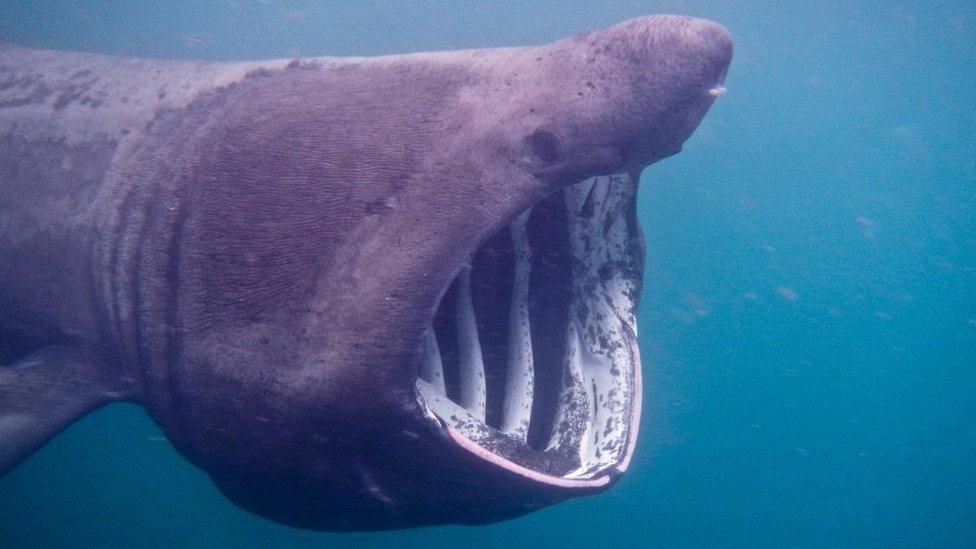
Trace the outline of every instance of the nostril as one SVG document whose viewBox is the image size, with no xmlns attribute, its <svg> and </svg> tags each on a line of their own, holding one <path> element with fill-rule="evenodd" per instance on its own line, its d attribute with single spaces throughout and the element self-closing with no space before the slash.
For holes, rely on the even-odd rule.
<svg viewBox="0 0 976 549">
<path fill-rule="evenodd" d="M 527 139 L 533 153 L 541 160 L 545 162 L 551 162 L 559 159 L 559 139 L 553 134 L 545 130 L 535 130 Z"/>
</svg>

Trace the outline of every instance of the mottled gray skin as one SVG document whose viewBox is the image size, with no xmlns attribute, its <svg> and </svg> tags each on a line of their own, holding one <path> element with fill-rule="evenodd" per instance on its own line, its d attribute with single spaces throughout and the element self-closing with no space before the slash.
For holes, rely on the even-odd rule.
<svg viewBox="0 0 976 549">
<path fill-rule="evenodd" d="M 14 366 L 0 369 L 0 474 L 81 414 L 108 401 L 130 400 L 143 406 L 184 456 L 209 473 L 221 490 L 239 505 L 276 521 L 316 529 L 379 529 L 448 522 L 481 523 L 515 516 L 590 490 L 556 488 L 502 470 L 457 447 L 418 405 L 412 361 L 441 294 L 479 245 L 540 197 L 592 175 L 633 171 L 678 151 L 714 99 L 707 90 L 721 84 L 732 52 L 728 35 L 716 24 L 686 18 L 648 17 L 544 46 L 360 59 L 318 59 L 255 63 L 216 63 L 149 61 L 0 46 L 0 360 Z"/>
</svg>

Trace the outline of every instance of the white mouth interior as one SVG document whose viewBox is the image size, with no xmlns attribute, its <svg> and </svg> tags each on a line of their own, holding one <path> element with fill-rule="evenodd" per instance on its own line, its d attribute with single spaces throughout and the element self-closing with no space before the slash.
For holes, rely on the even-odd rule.
<svg viewBox="0 0 976 549">
<path fill-rule="evenodd" d="M 565 479 L 593 479 L 613 466 L 623 470 L 635 437 L 640 394 L 635 311 L 640 288 L 643 252 L 635 217 L 636 181 L 631 175 L 621 174 L 590 178 L 554 194 L 514 219 L 507 228 L 479 249 L 470 268 L 462 270 L 443 299 L 419 353 L 417 389 L 420 402 L 439 419 L 487 452 L 535 473 Z"/>
</svg>

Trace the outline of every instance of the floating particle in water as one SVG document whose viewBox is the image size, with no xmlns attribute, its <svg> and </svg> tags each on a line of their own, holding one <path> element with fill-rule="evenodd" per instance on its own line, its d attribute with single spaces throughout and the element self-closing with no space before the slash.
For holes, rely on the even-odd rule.
<svg viewBox="0 0 976 549">
<path fill-rule="evenodd" d="M 868 217 L 863 215 L 855 216 L 855 221 L 861 228 L 863 238 L 868 239 L 873 239 L 875 235 L 875 231 L 876 223 Z"/>
<path fill-rule="evenodd" d="M 701 317 L 705 317 L 711 312 L 711 308 L 705 298 L 694 292 L 689 292 L 684 296 L 684 300 L 690 312 L 696 316 Z"/>
<path fill-rule="evenodd" d="M 778 286 L 775 292 L 778 296 L 789 301 L 797 301 L 800 297 L 798 293 L 792 289 L 788 287 L 784 286 Z"/>
<path fill-rule="evenodd" d="M 693 324 L 696 322 L 697 318 L 689 312 L 682 308 L 678 307 L 670 307 L 668 311 L 670 318 L 682 324 Z"/>
</svg>

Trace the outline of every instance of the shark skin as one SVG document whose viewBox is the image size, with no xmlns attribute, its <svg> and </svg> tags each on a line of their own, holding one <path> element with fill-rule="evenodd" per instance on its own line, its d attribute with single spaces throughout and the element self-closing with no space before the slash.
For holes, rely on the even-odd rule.
<svg viewBox="0 0 976 549">
<path fill-rule="evenodd" d="M 642 400 L 635 316 L 643 267 L 643 243 L 636 218 L 637 183 L 641 169 L 677 152 L 720 94 L 732 53 L 730 36 L 719 24 L 686 17 L 659 15 L 628 20 L 613 27 L 539 46 L 357 58 L 318 58 L 234 63 L 149 60 L 31 49 L 0 43 L 0 476 L 89 410 L 123 400 L 143 406 L 174 446 L 236 504 L 269 519 L 298 527 L 325 530 L 378 530 L 448 523 L 479 524 L 512 518 L 565 499 L 605 491 L 628 468 L 636 439 Z"/>
</svg>

